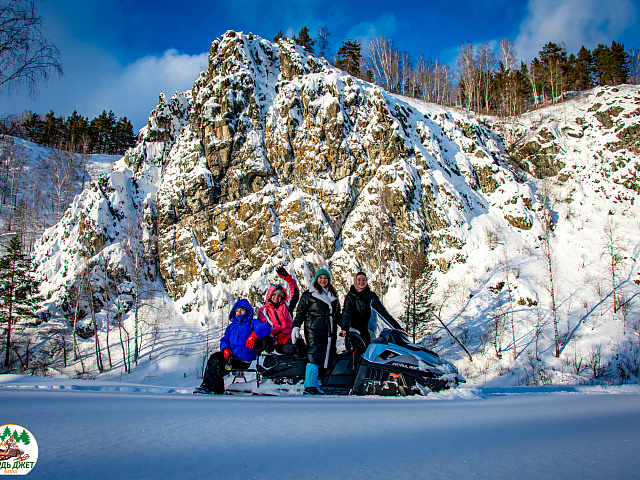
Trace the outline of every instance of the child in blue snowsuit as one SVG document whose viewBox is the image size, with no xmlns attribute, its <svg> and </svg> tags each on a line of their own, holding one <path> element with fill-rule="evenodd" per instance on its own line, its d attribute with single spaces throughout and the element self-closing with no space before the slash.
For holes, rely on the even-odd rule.
<svg viewBox="0 0 640 480">
<path fill-rule="evenodd" d="M 271 334 L 271 326 L 253 318 L 255 312 L 247 299 L 241 299 L 235 303 L 229 315 L 230 322 L 220 342 L 220 351 L 213 353 L 207 363 L 201 386 L 196 389 L 196 393 L 206 393 L 223 394 L 225 390 L 223 377 L 228 373 L 225 368 L 228 362 L 234 368 L 248 368 L 250 362 L 256 358 L 256 350 L 264 349 L 265 339 Z"/>
</svg>

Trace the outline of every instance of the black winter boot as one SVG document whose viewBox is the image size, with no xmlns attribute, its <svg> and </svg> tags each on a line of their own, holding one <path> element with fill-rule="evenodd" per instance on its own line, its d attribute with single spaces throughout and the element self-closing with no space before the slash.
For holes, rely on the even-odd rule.
<svg viewBox="0 0 640 480">
<path fill-rule="evenodd" d="M 219 394 L 223 394 L 225 390 L 224 381 L 225 368 L 226 362 L 222 353 L 220 352 L 215 352 L 210 357 L 206 366 L 202 384 L 198 389 L 208 390 L 208 393 Z"/>
<path fill-rule="evenodd" d="M 325 395 L 325 393 L 317 388 L 315 387 L 306 387 L 304 390 L 303 394 L 306 395 Z"/>
</svg>

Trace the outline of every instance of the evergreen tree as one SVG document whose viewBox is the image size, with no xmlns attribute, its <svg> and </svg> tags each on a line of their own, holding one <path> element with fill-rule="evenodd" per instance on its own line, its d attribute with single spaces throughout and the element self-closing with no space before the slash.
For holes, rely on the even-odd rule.
<svg viewBox="0 0 640 480">
<path fill-rule="evenodd" d="M 33 142 L 37 142 L 40 135 L 41 124 L 41 120 L 38 114 L 32 113 L 26 117 L 22 124 L 25 133 L 26 139 Z"/>
<path fill-rule="evenodd" d="M 428 258 L 426 254 L 412 251 L 407 258 L 407 280 L 405 318 L 408 333 L 412 336 L 413 343 L 417 343 L 418 339 L 422 338 L 429 333 L 435 321 L 434 312 L 434 307 L 431 302 L 431 298 L 437 285 L 436 281 L 433 277 L 433 271 L 428 262 Z"/>
<path fill-rule="evenodd" d="M 361 46 L 358 40 L 349 39 L 343 42 L 336 55 L 335 66 L 343 70 L 349 74 L 357 77 L 361 76 L 360 64 L 362 55 L 361 54 Z"/>
<path fill-rule="evenodd" d="M 515 79 L 518 102 L 518 113 L 521 113 L 529 109 L 533 106 L 533 93 L 531 85 L 528 79 L 529 75 L 527 64 L 525 62 L 521 62 L 520 69 L 515 72 Z"/>
<path fill-rule="evenodd" d="M 129 120 L 125 117 L 118 120 L 114 128 L 113 139 L 113 147 L 114 153 L 124 153 L 129 148 L 135 146 L 136 140 L 133 127 Z"/>
<path fill-rule="evenodd" d="M 31 439 L 27 431 L 28 430 L 22 430 L 24 431 L 20 434 L 19 438 L 16 438 L 16 441 L 18 441 L 24 444 L 24 445 L 28 445 L 31 443 Z"/>
<path fill-rule="evenodd" d="M 27 114 L 21 122 L 25 138 L 36 143 L 73 152 L 86 154 L 97 153 L 122 154 L 129 148 L 135 145 L 136 139 L 131 122 L 125 116 L 117 120 L 113 111 L 103 111 L 100 115 L 89 122 L 88 118 L 84 117 L 75 111 L 65 120 L 62 116 L 56 117 L 52 110 L 45 116 L 44 121 L 38 114 Z"/>
<path fill-rule="evenodd" d="M 87 136 L 89 132 L 89 123 L 88 119 L 78 114 L 76 110 L 74 110 L 71 116 L 67 118 L 65 123 L 66 139 L 66 149 L 73 152 L 82 152 L 84 145 L 83 145 L 85 136 Z"/>
<path fill-rule="evenodd" d="M 285 37 L 280 29 L 274 38 L 273 37 L 273 42 L 276 43 L 281 39 Z"/>
<path fill-rule="evenodd" d="M 498 69 L 495 73 L 492 80 L 493 86 L 492 88 L 498 98 L 494 102 L 493 109 L 499 109 L 505 116 L 509 114 L 508 101 L 511 72 L 506 69 L 503 62 L 499 60 Z"/>
<path fill-rule="evenodd" d="M 10 428 L 9 430 L 8 424 L 0 436 L 0 440 L 4 441 L 7 438 L 11 435 Z"/>
<path fill-rule="evenodd" d="M 40 137 L 37 142 L 48 147 L 60 148 L 65 137 L 64 128 L 64 119 L 60 116 L 56 117 L 52 110 L 45 115 L 40 133 Z"/>
<path fill-rule="evenodd" d="M 582 46 L 578 53 L 574 58 L 571 84 L 573 89 L 580 91 L 587 90 L 593 87 L 594 84 L 593 79 L 595 66 L 593 56 L 591 51 Z"/>
<path fill-rule="evenodd" d="M 600 44 L 593 52 L 593 56 L 595 60 L 596 76 L 598 79 L 598 84 L 602 86 L 607 85 L 616 85 L 626 83 L 629 72 L 626 53 L 624 49 L 624 45 L 613 41 L 611 47 Z"/>
<path fill-rule="evenodd" d="M 94 153 L 109 153 L 109 151 L 112 147 L 112 136 L 116 121 L 114 112 L 109 110 L 109 114 L 104 109 L 102 113 L 91 121 L 89 130 L 94 146 Z"/>
<path fill-rule="evenodd" d="M 297 38 L 295 35 L 293 38 L 294 42 L 299 45 L 303 47 L 307 52 L 313 54 L 314 52 L 314 47 L 315 41 L 311 39 L 308 28 L 305 25 L 299 32 Z"/>
<path fill-rule="evenodd" d="M 19 318 L 34 317 L 37 294 L 37 285 L 30 272 L 30 261 L 22 254 L 20 241 L 17 236 L 13 236 L 10 241 L 5 254 L 0 260 L 0 312 L 2 320 L 6 325 L 5 356 L 5 368 L 9 367 L 10 359 L 12 327 Z"/>
</svg>

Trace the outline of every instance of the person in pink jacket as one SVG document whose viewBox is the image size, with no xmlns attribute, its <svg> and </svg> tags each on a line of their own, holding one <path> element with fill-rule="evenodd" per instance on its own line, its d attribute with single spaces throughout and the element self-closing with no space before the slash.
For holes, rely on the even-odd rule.
<svg viewBox="0 0 640 480">
<path fill-rule="evenodd" d="M 288 294 L 282 285 L 278 284 L 272 284 L 268 289 L 265 298 L 265 305 L 258 310 L 258 319 L 263 322 L 271 325 L 271 334 L 276 345 L 275 349 L 280 353 L 293 353 L 295 349 L 291 342 L 292 320 L 292 314 L 298 302 L 300 294 L 297 283 L 282 265 L 276 269 L 278 276 L 286 281 L 288 285 Z"/>
</svg>

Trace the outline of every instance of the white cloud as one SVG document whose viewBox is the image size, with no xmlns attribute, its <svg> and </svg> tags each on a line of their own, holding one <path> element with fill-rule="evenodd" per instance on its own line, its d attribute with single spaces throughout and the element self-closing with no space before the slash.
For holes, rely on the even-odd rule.
<svg viewBox="0 0 640 480">
<path fill-rule="evenodd" d="M 104 110 L 113 110 L 117 117 L 127 117 L 133 124 L 136 130 L 146 125 L 148 115 L 157 104 L 159 94 L 164 93 L 170 96 L 177 92 L 190 90 L 199 73 L 207 66 L 208 52 L 197 55 L 181 54 L 172 49 L 166 51 L 160 56 L 148 56 L 142 57 L 127 65 L 123 65 L 111 54 L 95 46 L 75 44 L 71 47 L 63 50 L 66 54 L 63 58 L 65 74 L 61 79 L 54 79 L 40 89 L 40 93 L 35 100 L 28 99 L 24 94 L 6 99 L 0 104 L 0 110 L 3 115 L 11 113 L 18 114 L 25 110 L 31 110 L 36 113 L 44 114 L 51 110 L 57 115 L 69 116 L 75 109 L 82 115 L 91 119 L 98 115 Z"/>
<path fill-rule="evenodd" d="M 169 98 L 176 92 L 190 90 L 199 73 L 206 68 L 208 54 L 191 55 L 181 54 L 170 48 L 161 57 L 147 56 L 139 59 L 120 70 L 112 73 L 110 81 L 97 93 L 96 105 L 108 105 L 115 111 L 124 113 L 118 115 L 129 115 L 137 128 L 144 125 L 151 110 L 156 106 L 159 94 L 164 92 Z"/>
<path fill-rule="evenodd" d="M 528 8 L 528 14 L 521 26 L 520 32 L 515 42 L 518 58 L 529 60 L 533 59 L 547 42 L 564 43 L 568 52 L 576 53 L 582 45 L 592 50 L 600 43 L 609 44 L 614 40 L 618 40 L 619 34 L 636 22 L 636 8 L 630 0 L 530 0 Z"/>
<path fill-rule="evenodd" d="M 388 38 L 392 38 L 396 33 L 399 27 L 397 18 L 394 14 L 386 12 L 378 16 L 378 18 L 371 22 L 362 22 L 355 25 L 348 30 L 347 38 L 358 38 L 364 46 L 368 40 L 378 35 L 382 35 Z"/>
</svg>

